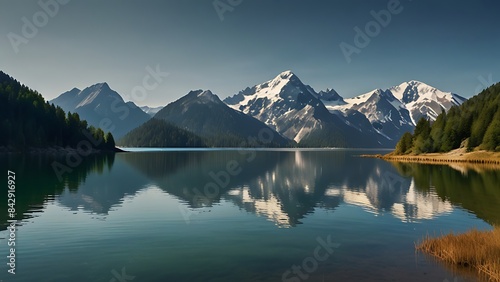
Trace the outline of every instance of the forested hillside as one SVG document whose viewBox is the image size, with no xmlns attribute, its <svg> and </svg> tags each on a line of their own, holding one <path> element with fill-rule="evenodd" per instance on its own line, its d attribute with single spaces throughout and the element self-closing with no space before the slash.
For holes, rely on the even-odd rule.
<svg viewBox="0 0 500 282">
<path fill-rule="evenodd" d="M 497 83 L 473 97 L 458 107 L 452 107 L 448 113 L 442 112 L 431 126 L 427 119 L 422 119 L 418 122 L 413 135 L 409 133 L 404 134 L 398 143 L 395 152 L 397 154 L 416 154 L 436 152 L 447 152 L 460 147 L 464 141 L 467 141 L 465 145 L 469 151 L 476 149 L 481 149 L 491 151 L 500 151 L 500 83 Z"/>
<path fill-rule="evenodd" d="M 101 150 L 114 150 L 115 146 L 114 138 L 110 133 L 106 134 L 100 129 L 89 127 L 86 121 L 80 119 L 78 114 L 74 113 L 70 113 L 66 114 L 61 108 L 50 104 L 37 92 L 30 89 L 6 74 L 0 71 L 0 132 L 0 147 L 5 147 L 12 148 L 18 151 L 23 151 L 29 148 L 44 148 L 54 146 L 68 147 L 76 148 L 80 141 L 90 139 L 84 134 L 89 131 L 93 138 L 98 141 L 94 147 Z"/>
<path fill-rule="evenodd" d="M 194 134 L 171 124 L 163 120 L 153 118 L 141 126 L 131 131 L 118 141 L 118 145 L 129 147 L 206 147 L 205 143 L 201 138 Z"/>
</svg>

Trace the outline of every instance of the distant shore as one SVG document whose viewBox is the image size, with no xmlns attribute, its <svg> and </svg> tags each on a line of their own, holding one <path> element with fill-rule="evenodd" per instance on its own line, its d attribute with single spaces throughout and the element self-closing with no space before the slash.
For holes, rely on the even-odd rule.
<svg viewBox="0 0 500 282">
<path fill-rule="evenodd" d="M 0 146 L 0 154 L 31 154 L 54 155 L 59 155 L 78 154 L 82 153 L 78 149 L 67 147 L 54 146 L 43 148 L 35 148 L 31 147 L 24 150 L 20 150 L 12 147 L 8 147 Z M 90 151 L 86 151 L 84 155 L 101 154 L 113 153 L 122 152 L 126 152 L 120 148 L 116 148 L 113 150 L 108 151 L 108 150 L 105 151 L 92 148 Z"/>
<path fill-rule="evenodd" d="M 465 148 L 461 148 L 445 153 L 432 153 L 416 155 L 395 155 L 393 152 L 385 155 L 361 155 L 364 157 L 380 158 L 388 161 L 412 163 L 433 164 L 452 164 L 456 163 L 465 164 L 475 164 L 492 165 L 500 167 L 500 152 L 491 152 L 482 150 L 480 151 L 466 152 Z"/>
</svg>

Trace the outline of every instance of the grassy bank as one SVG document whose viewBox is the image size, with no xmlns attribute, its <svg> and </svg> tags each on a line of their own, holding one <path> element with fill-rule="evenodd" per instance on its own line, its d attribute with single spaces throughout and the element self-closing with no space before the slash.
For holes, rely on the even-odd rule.
<svg viewBox="0 0 500 282">
<path fill-rule="evenodd" d="M 496 227 L 493 231 L 484 231 L 472 230 L 463 234 L 450 234 L 436 238 L 427 237 L 423 241 L 418 243 L 416 247 L 417 250 L 430 254 L 445 262 L 455 266 L 475 269 L 481 275 L 488 277 L 490 281 L 500 281 L 500 227 Z"/>
<path fill-rule="evenodd" d="M 365 157 L 375 157 L 390 161 L 414 163 L 435 164 L 449 164 L 454 163 L 491 165 L 500 168 L 500 152 L 478 151 L 468 152 L 463 148 L 444 153 L 434 153 L 414 155 L 397 155 L 393 153 L 390 153 L 386 155 L 362 155 Z"/>
</svg>

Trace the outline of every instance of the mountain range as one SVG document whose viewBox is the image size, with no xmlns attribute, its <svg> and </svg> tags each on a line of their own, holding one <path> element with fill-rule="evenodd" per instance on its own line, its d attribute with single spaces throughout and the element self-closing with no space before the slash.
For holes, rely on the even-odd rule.
<svg viewBox="0 0 500 282">
<path fill-rule="evenodd" d="M 354 112 L 362 113 L 369 121 L 377 132 L 389 139 L 392 146 L 405 132 L 412 132 L 420 118 L 425 118 L 431 121 L 435 121 L 436 117 L 443 111 L 449 111 L 452 106 L 457 106 L 463 103 L 466 99 L 456 94 L 449 92 L 444 92 L 421 82 L 415 81 L 410 81 L 388 89 L 376 89 L 370 92 L 348 99 L 343 99 L 341 103 L 327 101 L 323 101 L 329 110 L 333 113 L 341 114 L 347 118 Z"/>
<path fill-rule="evenodd" d="M 152 117 L 204 138 L 210 146 L 220 147 L 237 146 L 251 138 L 254 142 L 262 131 L 273 134 L 272 144 L 258 144 L 270 146 L 379 148 L 393 148 L 404 133 L 413 131 L 418 120 L 423 117 L 432 121 L 443 111 L 447 111 L 453 106 L 462 104 L 466 99 L 454 93 L 442 91 L 424 83 L 412 80 L 387 89 L 377 89 L 352 98 L 346 99 L 333 89 L 316 92 L 311 86 L 304 84 L 292 71 L 285 71 L 269 81 L 249 87 L 223 100 L 209 90 L 195 90 L 162 108 L 138 107 L 132 102 L 125 103 L 122 98 L 105 83 L 96 84 L 83 90 L 75 89 L 62 94 L 51 102 L 62 107 L 66 111 L 76 112 L 91 125 L 102 127 L 103 120 L 112 124 L 116 138 L 120 138 L 133 129 L 139 127 Z M 140 139 L 130 135 L 129 139 Z M 149 123 L 149 131 L 153 128 Z"/>
<path fill-rule="evenodd" d="M 367 121 L 360 119 L 361 115 L 350 117 L 354 120 L 352 124 L 342 116 L 330 113 L 321 100 L 319 95 L 309 86 L 303 84 L 297 76 L 290 71 L 285 71 L 272 80 L 246 89 L 231 97 L 224 100 L 229 106 L 261 121 L 301 146 L 308 147 L 383 147 L 391 145 L 375 132 Z"/>
<path fill-rule="evenodd" d="M 300 145 L 343 147 L 393 147 L 402 135 L 406 132 L 412 132 L 418 120 L 423 117 L 434 121 L 442 110 L 447 111 L 453 106 L 462 104 L 466 99 L 456 94 L 442 91 L 418 81 L 410 81 L 386 90 L 378 89 L 346 100 L 333 89 L 317 92 L 311 87 L 302 83 L 298 77 L 290 71 L 285 71 L 272 80 L 266 82 L 244 90 L 235 95 L 224 100 L 230 106 L 256 118 L 269 125 L 288 138 L 294 140 Z"/>
</svg>

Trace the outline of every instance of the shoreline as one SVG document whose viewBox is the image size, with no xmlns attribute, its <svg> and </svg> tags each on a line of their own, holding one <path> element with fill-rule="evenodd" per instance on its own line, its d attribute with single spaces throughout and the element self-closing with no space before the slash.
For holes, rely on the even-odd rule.
<svg viewBox="0 0 500 282">
<path fill-rule="evenodd" d="M 487 165 L 498 166 L 500 169 L 500 152 L 491 152 L 482 150 L 480 151 L 466 152 L 464 147 L 445 153 L 431 153 L 416 155 L 396 155 L 392 152 L 385 155 L 376 154 L 378 155 L 361 155 L 361 157 L 382 159 L 388 161 L 408 163 L 435 164 L 444 164 L 475 165 Z"/>
<path fill-rule="evenodd" d="M 24 150 L 17 150 L 12 147 L 0 147 L 0 155 L 11 154 L 17 154 L 40 155 L 61 155 L 78 154 L 82 153 L 77 149 L 75 148 L 55 146 L 44 148 L 35 148 L 31 147 Z M 89 152 L 84 153 L 89 155 L 102 154 L 108 154 L 112 153 L 127 152 L 119 148 L 115 147 L 114 150 L 99 150 L 94 148 Z"/>
</svg>

